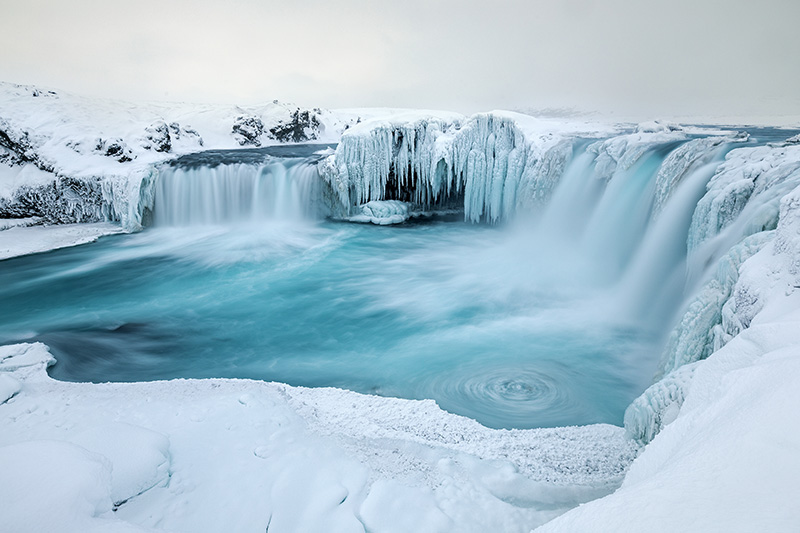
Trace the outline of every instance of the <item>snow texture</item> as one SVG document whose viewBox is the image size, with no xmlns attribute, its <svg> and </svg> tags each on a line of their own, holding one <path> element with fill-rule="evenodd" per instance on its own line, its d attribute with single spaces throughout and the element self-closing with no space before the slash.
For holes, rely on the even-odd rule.
<svg viewBox="0 0 800 533">
<path fill-rule="evenodd" d="M 21 391 L 0 406 L 0 497 L 14 508 L 0 515 L 1 531 L 225 531 L 295 532 L 490 531 L 526 532 L 581 502 L 609 493 L 616 487 L 639 449 L 620 428 L 604 425 L 536 430 L 493 430 L 439 409 L 434 402 L 375 397 L 336 389 L 308 389 L 255 381 L 218 379 L 122 384 L 62 383 L 49 378 L 44 369 L 54 361 L 43 344 L 0 346 L 0 374 L 19 382 Z"/>
<path fill-rule="evenodd" d="M 653 217 L 658 216 L 681 181 L 685 177 L 695 170 L 714 161 L 725 148 L 727 144 L 747 141 L 749 137 L 747 134 L 738 134 L 730 136 L 716 136 L 693 139 L 683 144 L 671 152 L 662 164 L 656 177 L 656 188 L 653 211 Z"/>
<path fill-rule="evenodd" d="M 688 136 L 679 129 L 674 131 L 670 129 L 663 130 L 649 131 L 649 127 L 628 135 L 620 135 L 593 143 L 587 147 L 587 151 L 596 155 L 595 162 L 595 173 L 598 178 L 608 182 L 618 170 L 628 170 L 647 153 L 655 148 L 667 143 L 685 140 Z"/>
<path fill-rule="evenodd" d="M 119 226 L 109 223 L 95 223 L 91 224 L 71 224 L 52 226 L 16 226 L 6 229 L 0 230 L 0 260 L 58 249 L 93 242 L 102 236 L 116 234 L 123 232 Z"/>
<path fill-rule="evenodd" d="M 743 262 L 754 254 L 772 238 L 772 232 L 763 232 L 751 236 L 735 246 L 717 263 L 715 274 L 701 289 L 687 307 L 679 323 L 670 335 L 666 350 L 659 367 L 659 377 L 688 363 L 707 358 L 714 350 L 714 328 L 722 321 L 722 310 L 725 303 L 729 298 L 739 275 L 739 269 Z"/>
</svg>

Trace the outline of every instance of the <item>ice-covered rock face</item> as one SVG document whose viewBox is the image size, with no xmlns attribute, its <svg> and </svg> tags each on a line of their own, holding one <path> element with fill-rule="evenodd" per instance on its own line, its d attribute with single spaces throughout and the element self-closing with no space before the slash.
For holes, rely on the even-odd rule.
<svg viewBox="0 0 800 533">
<path fill-rule="evenodd" d="M 656 189 L 653 212 L 655 217 L 661 212 L 672 192 L 676 189 L 678 185 L 692 170 L 713 162 L 724 153 L 724 149 L 732 143 L 746 142 L 749 137 L 746 133 L 728 136 L 717 136 L 694 139 L 683 144 L 669 154 L 660 169 L 656 179 Z"/>
<path fill-rule="evenodd" d="M 322 167 L 321 173 L 333 190 L 343 216 L 353 215 L 357 205 L 376 200 L 397 200 L 411 202 L 425 209 L 456 204 L 462 204 L 466 220 L 496 222 L 510 217 L 518 206 L 544 201 L 556 185 L 572 154 L 572 138 L 552 135 L 527 135 L 514 118 L 501 114 L 490 113 L 476 115 L 466 120 L 446 120 L 435 117 L 423 117 L 405 121 L 388 121 L 363 123 L 345 133 L 336 151 Z"/>
<path fill-rule="evenodd" d="M 780 199 L 800 183 L 800 146 L 786 144 L 741 148 L 731 151 L 708 184 L 708 191 L 698 204 L 693 220 L 688 242 L 689 249 L 694 250 L 732 226 L 731 245 L 749 234 L 773 228 L 777 225 Z M 735 220 L 741 224 L 735 225 Z"/>
<path fill-rule="evenodd" d="M 626 413 L 625 426 L 630 435 L 641 442 L 649 442 L 678 412 L 691 382 L 691 368 L 725 346 L 755 321 L 767 301 L 792 294 L 800 284 L 800 166 L 800 150 L 790 142 L 751 148 L 740 148 L 730 152 L 709 183 L 707 193 L 697 205 L 688 239 L 690 268 L 699 264 L 716 264 L 716 269 L 687 307 L 677 326 L 671 335 L 657 375 L 658 381 L 630 406 Z M 714 259 L 721 249 L 725 254 L 718 260 Z"/>
</svg>

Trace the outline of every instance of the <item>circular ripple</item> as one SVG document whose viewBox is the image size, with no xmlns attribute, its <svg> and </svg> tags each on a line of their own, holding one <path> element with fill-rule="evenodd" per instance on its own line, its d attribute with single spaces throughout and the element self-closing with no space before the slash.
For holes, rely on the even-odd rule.
<svg viewBox="0 0 800 533">
<path fill-rule="evenodd" d="M 576 390 L 575 377 L 567 367 L 553 362 L 546 361 L 534 367 L 515 364 L 501 365 L 463 365 L 451 372 L 430 374 L 421 377 L 419 391 L 423 397 L 432 398 L 445 410 L 473 418 L 490 427 L 507 428 L 539 427 L 554 425 L 561 425 L 562 421 L 573 421 L 584 413 L 580 391 Z"/>
</svg>

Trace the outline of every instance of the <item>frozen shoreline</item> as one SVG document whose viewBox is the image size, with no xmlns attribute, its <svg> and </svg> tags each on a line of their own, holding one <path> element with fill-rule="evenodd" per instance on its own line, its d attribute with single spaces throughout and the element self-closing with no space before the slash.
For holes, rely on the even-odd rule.
<svg viewBox="0 0 800 533">
<path fill-rule="evenodd" d="M 262 531 L 269 524 L 269 531 L 528 531 L 579 503 L 609 493 L 619 481 L 638 448 L 618 427 L 604 425 L 533 430 L 490 430 L 469 419 L 443 412 L 431 401 L 412 401 L 363 395 L 336 389 L 308 389 L 258 381 L 218 379 L 119 384 L 60 383 L 45 375 L 52 358 L 43 344 L 0 346 L 0 411 L 0 471 L 4 472 L 0 496 L 14 512 L 0 515 L 0 529 L 12 531 L 168 530 L 183 531 Z"/>
<path fill-rule="evenodd" d="M 15 226 L 0 231 L 0 261 L 7 259 L 65 248 L 93 242 L 103 236 L 123 233 L 123 229 L 118 225 L 111 223 L 91 223 L 87 224 L 73 224 L 46 226 Z"/>
</svg>

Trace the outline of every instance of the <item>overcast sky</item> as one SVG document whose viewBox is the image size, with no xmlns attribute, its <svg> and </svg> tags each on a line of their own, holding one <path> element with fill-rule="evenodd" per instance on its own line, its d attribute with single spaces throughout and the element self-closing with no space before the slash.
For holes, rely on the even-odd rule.
<svg viewBox="0 0 800 533">
<path fill-rule="evenodd" d="M 514 0 L 485 2 L 448 0 L 341 1 L 199 0 L 122 1 L 106 0 L 0 0 L 0 80 L 44 85 L 79 93 L 142 100 L 253 103 L 277 99 L 307 106 L 337 107 L 376 106 L 437 108 L 468 112 L 495 109 L 577 108 L 621 116 L 800 115 L 799 0 Z"/>
</svg>

